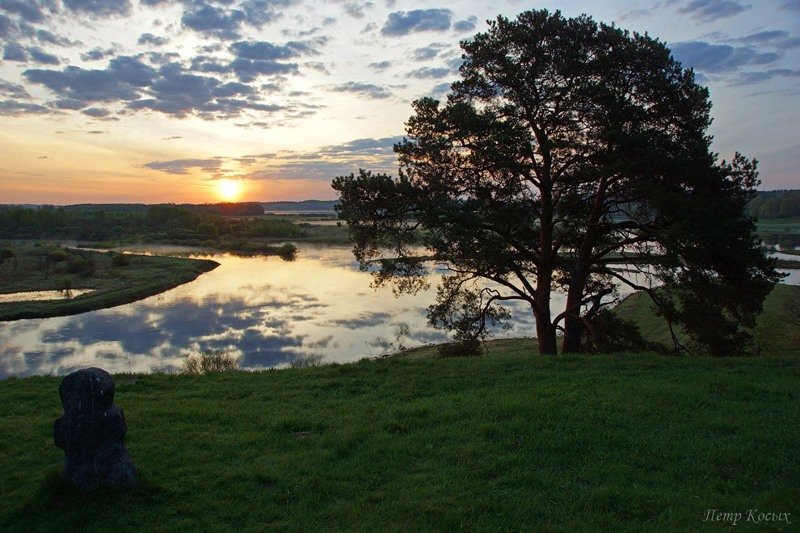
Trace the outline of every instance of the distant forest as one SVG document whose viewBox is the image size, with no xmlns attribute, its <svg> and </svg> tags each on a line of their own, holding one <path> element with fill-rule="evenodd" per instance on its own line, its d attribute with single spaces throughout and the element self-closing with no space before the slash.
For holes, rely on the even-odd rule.
<svg viewBox="0 0 800 533">
<path fill-rule="evenodd" d="M 304 201 L 283 201 L 265 202 L 261 204 L 266 212 L 275 211 L 334 211 L 335 204 L 338 204 L 338 200 L 306 200 Z"/>
<path fill-rule="evenodd" d="M 47 206 L 36 208 L 9 206 L 0 206 L 0 239 L 70 239 L 82 241 L 156 242 L 175 244 L 211 246 L 234 249 L 247 249 L 249 241 L 264 239 L 291 239 L 305 236 L 305 231 L 288 221 L 259 218 L 236 218 L 221 215 L 239 215 L 263 213 L 263 208 L 258 204 L 215 204 L 211 206 L 193 206 L 189 207 L 166 204 L 149 206 L 116 204 L 103 206 L 99 205 L 57 207 Z"/>
<path fill-rule="evenodd" d="M 800 190 L 759 191 L 756 196 L 752 199 L 748 205 L 749 214 L 762 220 L 785 218 L 796 217 L 800 217 Z"/>
</svg>

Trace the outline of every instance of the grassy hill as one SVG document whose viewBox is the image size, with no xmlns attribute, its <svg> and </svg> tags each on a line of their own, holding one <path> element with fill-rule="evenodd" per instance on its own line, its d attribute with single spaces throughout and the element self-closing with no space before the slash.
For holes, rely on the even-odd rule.
<svg viewBox="0 0 800 533">
<path fill-rule="evenodd" d="M 754 334 L 757 348 L 762 355 L 800 355 L 800 324 L 791 322 L 788 318 L 789 311 L 787 307 L 790 301 L 800 301 L 800 286 L 782 284 L 778 284 L 765 300 L 763 310 L 758 319 Z M 635 323 L 646 340 L 673 346 L 666 321 L 655 315 L 651 299 L 645 293 L 634 293 L 621 302 L 614 310 L 618 315 Z M 683 339 L 683 335 L 679 333 L 679 339 Z M 794 320 L 800 320 L 799 316 Z"/>
<path fill-rule="evenodd" d="M 144 483 L 132 492 L 80 495 L 64 488 L 57 477 L 64 456 L 52 443 L 52 423 L 60 412 L 57 377 L 0 381 L 0 531 L 91 530 L 305 530 L 582 529 L 699 530 L 720 526 L 703 522 L 707 509 L 775 511 L 800 515 L 800 359 L 789 357 L 737 359 L 688 358 L 636 355 L 548 357 L 531 355 L 529 339 L 490 344 L 489 354 L 475 359 L 395 359 L 257 373 L 232 372 L 203 376 L 169 375 L 117 376 L 117 404 L 124 408 L 129 425 L 128 446 Z"/>
</svg>

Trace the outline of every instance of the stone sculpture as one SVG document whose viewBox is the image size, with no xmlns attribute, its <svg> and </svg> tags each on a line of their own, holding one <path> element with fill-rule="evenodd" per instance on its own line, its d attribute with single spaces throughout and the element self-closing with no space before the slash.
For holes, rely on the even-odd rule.
<svg viewBox="0 0 800 533">
<path fill-rule="evenodd" d="M 62 380 L 59 391 L 65 414 L 56 420 L 54 426 L 55 445 L 65 451 L 63 478 L 67 483 L 81 490 L 90 490 L 100 487 L 129 488 L 136 484 L 137 476 L 123 439 L 128 430 L 122 409 L 113 404 L 115 387 L 112 377 L 108 372 L 98 368 L 88 368 L 71 373 Z"/>
</svg>

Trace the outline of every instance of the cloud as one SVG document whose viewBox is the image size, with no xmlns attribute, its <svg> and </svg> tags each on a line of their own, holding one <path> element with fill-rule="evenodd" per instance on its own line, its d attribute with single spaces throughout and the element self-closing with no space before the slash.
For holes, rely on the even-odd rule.
<svg viewBox="0 0 800 533">
<path fill-rule="evenodd" d="M 387 69 L 392 66 L 392 62 L 387 60 L 383 61 L 370 63 L 369 62 L 368 67 L 376 72 L 381 72 Z"/>
<path fill-rule="evenodd" d="M 37 29 L 35 35 L 37 40 L 43 43 L 66 47 L 78 46 L 82 44 L 80 41 L 73 41 L 67 38 L 42 29 Z"/>
<path fill-rule="evenodd" d="M 411 58 L 416 61 L 425 61 L 437 57 L 441 51 L 449 47 L 449 45 L 442 43 L 432 43 L 426 46 L 418 48 L 412 51 Z"/>
<path fill-rule="evenodd" d="M 162 46 L 168 43 L 169 39 L 162 37 L 156 36 L 150 33 L 144 33 L 140 35 L 137 41 L 138 44 L 150 44 L 154 46 Z"/>
<path fill-rule="evenodd" d="M 381 34 L 385 36 L 401 36 L 413 33 L 427 31 L 444 31 L 450 29 L 453 13 L 449 9 L 433 8 L 435 9 L 414 10 L 406 12 L 402 11 L 390 13 L 387 20 L 381 30 Z"/>
<path fill-rule="evenodd" d="M 103 49 L 99 47 L 96 47 L 84 53 L 80 54 L 80 58 L 84 61 L 90 61 L 101 60 L 114 55 L 116 51 L 112 48 Z"/>
<path fill-rule="evenodd" d="M 27 91 L 24 86 L 3 80 L 0 80 L 0 96 L 16 99 L 25 99 L 30 98 L 30 94 Z"/>
<path fill-rule="evenodd" d="M 26 49 L 22 46 L 17 43 L 11 42 L 5 44 L 3 56 L 3 60 L 11 61 L 24 62 L 28 60 L 28 55 Z"/>
<path fill-rule="evenodd" d="M 129 0 L 63 0 L 64 7 L 74 12 L 83 13 L 95 17 L 108 17 L 113 16 L 126 15 L 130 13 L 131 4 Z"/>
<path fill-rule="evenodd" d="M 383 99 L 391 97 L 391 93 L 386 88 L 372 84 L 356 82 L 348 82 L 338 85 L 330 86 L 330 90 L 337 92 L 346 92 L 358 94 L 373 99 Z"/>
<path fill-rule="evenodd" d="M 312 41 L 295 41 L 289 42 L 284 45 L 276 45 L 272 43 L 264 41 L 241 41 L 232 43 L 229 49 L 236 57 L 241 58 L 257 60 L 275 60 L 295 58 L 305 55 L 315 55 L 319 53 L 317 46 L 328 41 L 326 37 Z"/>
<path fill-rule="evenodd" d="M 690 41 L 677 43 L 671 45 L 673 56 L 685 67 L 691 67 L 699 71 L 707 73 L 725 73 L 734 71 L 744 66 L 761 65 L 767 65 L 775 62 L 780 58 L 779 54 L 772 52 L 761 52 L 750 46 L 739 47 L 723 44 L 712 44 L 702 41 Z"/>
<path fill-rule="evenodd" d="M 350 2 L 344 2 L 343 7 L 346 14 L 354 18 L 359 19 L 365 17 L 365 10 L 374 7 L 374 3 L 369 1 L 367 2 L 356 2 L 352 1 Z"/>
<path fill-rule="evenodd" d="M 471 16 L 466 19 L 458 21 L 453 24 L 453 30 L 460 33 L 475 31 L 477 21 L 478 20 L 476 16 Z"/>
<path fill-rule="evenodd" d="M 430 91 L 429 96 L 440 99 L 444 97 L 450 90 L 451 84 L 447 82 L 443 82 L 445 83 L 440 83 L 434 86 Z"/>
<path fill-rule="evenodd" d="M 268 60 L 255 60 L 238 58 L 230 63 L 229 67 L 238 77 L 240 81 L 249 82 L 254 81 L 258 76 L 265 75 L 279 75 L 296 73 L 299 69 L 297 63 L 284 63 Z"/>
<path fill-rule="evenodd" d="M 796 78 L 800 77 L 800 70 L 788 69 L 769 69 L 769 70 L 758 72 L 748 72 L 742 73 L 736 78 L 732 80 L 731 85 L 747 85 L 759 83 L 770 80 L 776 77 L 785 77 Z"/>
<path fill-rule="evenodd" d="M 182 159 L 163 161 L 155 161 L 144 164 L 143 167 L 149 169 L 177 175 L 182 175 L 187 174 L 190 169 L 194 168 L 198 168 L 210 174 L 217 174 L 223 162 L 222 158 L 214 158 L 212 159 Z"/>
<path fill-rule="evenodd" d="M 42 105 L 25 102 L 21 102 L 11 99 L 0 100 L 0 115 L 13 116 L 45 114 L 51 113 L 50 109 Z"/>
<path fill-rule="evenodd" d="M 38 47 L 28 47 L 27 51 L 30 55 L 30 58 L 33 62 L 42 64 L 57 65 L 61 63 L 58 57 L 52 54 L 50 54 Z"/>
<path fill-rule="evenodd" d="M 751 5 L 746 5 L 736 0 L 691 0 L 684 5 L 678 8 L 678 13 L 687 14 L 702 22 L 709 22 L 724 18 L 731 17 L 744 11 L 750 9 Z"/>
<path fill-rule="evenodd" d="M 105 118 L 111 115 L 111 113 L 108 109 L 100 108 L 89 108 L 80 112 L 93 118 Z"/>
<path fill-rule="evenodd" d="M 26 22 L 38 23 L 43 21 L 45 17 L 44 6 L 34 0 L 0 0 L 0 8 L 7 13 L 18 16 L 22 20 Z"/>
<path fill-rule="evenodd" d="M 783 10 L 796 11 L 800 11 L 800 0 L 792 0 L 783 3 L 779 7 L 779 9 Z"/>
<path fill-rule="evenodd" d="M 193 0 L 188 6 L 181 18 L 183 26 L 205 35 L 214 37 L 224 40 L 235 40 L 240 38 L 242 26 L 247 25 L 259 28 L 275 19 L 279 15 L 275 12 L 277 8 L 293 4 L 296 0 L 247 0 L 233 8 L 213 6 L 202 0 Z M 227 0 L 223 0 L 218 3 L 233 4 Z"/>
<path fill-rule="evenodd" d="M 418 79 L 441 78 L 445 77 L 452 74 L 452 70 L 448 68 L 438 68 L 424 67 L 417 69 L 413 70 L 407 73 L 407 76 Z"/>
</svg>

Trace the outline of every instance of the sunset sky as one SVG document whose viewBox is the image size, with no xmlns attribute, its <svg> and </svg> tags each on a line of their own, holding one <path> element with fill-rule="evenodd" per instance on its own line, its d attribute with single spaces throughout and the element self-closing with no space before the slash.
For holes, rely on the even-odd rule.
<svg viewBox="0 0 800 533">
<path fill-rule="evenodd" d="M 343 0 L 0 0 L 0 203 L 167 202 L 262 201 L 334 198 L 329 180 L 362 167 L 396 173 L 392 144 L 401 138 L 414 99 L 425 96 L 444 97 L 460 63 L 459 42 L 486 28 L 486 21 L 500 14 L 510 17 L 532 8 L 560 9 L 567 17 L 583 14 L 664 40 L 684 66 L 694 66 L 699 81 L 711 88 L 714 148 L 725 159 L 738 150 L 761 161 L 762 189 L 800 188 L 800 0 L 749 0 L 573 1 L 543 2 L 467 0 L 437 3 L 408 0 L 347 1 Z"/>
</svg>

